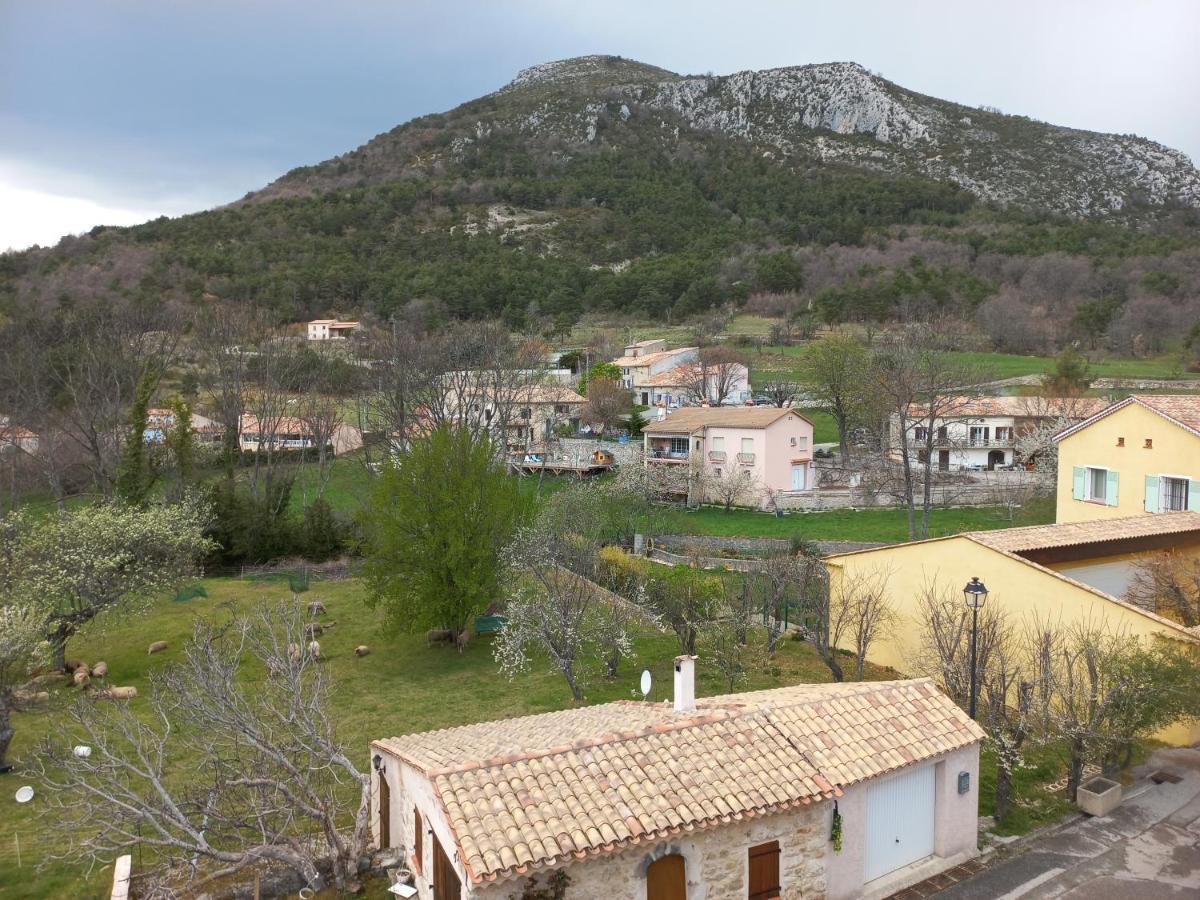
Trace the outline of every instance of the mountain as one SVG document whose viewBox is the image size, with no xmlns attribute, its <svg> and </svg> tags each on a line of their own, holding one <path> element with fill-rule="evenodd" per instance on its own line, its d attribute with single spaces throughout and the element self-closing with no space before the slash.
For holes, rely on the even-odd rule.
<svg viewBox="0 0 1200 900">
<path fill-rule="evenodd" d="M 441 150 L 431 147 L 427 158 L 403 157 L 414 137 L 406 125 L 326 164 L 290 174 L 252 198 L 264 199 L 397 176 L 412 166 L 428 165 L 503 130 L 536 138 L 556 137 L 575 144 L 620 141 L 619 130 L 645 118 L 659 131 L 661 147 L 670 148 L 684 129 L 707 131 L 750 142 L 771 158 L 831 162 L 890 174 L 923 176 L 960 185 L 981 200 L 1073 215 L 1105 214 L 1140 205 L 1200 207 L 1200 173 L 1184 154 L 1143 138 L 1064 128 L 992 110 L 971 108 L 908 91 L 854 63 L 833 63 L 734 73 L 726 76 L 682 76 L 649 65 L 608 56 L 586 56 L 527 68 L 497 93 L 462 109 L 478 115 L 473 121 L 456 122 L 455 137 Z"/>
<path fill-rule="evenodd" d="M 1200 315 L 1200 176 L 1183 155 L 1140 138 L 1094 134 L 966 107 L 907 91 L 850 62 L 721 75 L 685 76 L 619 57 L 591 56 L 534 66 L 497 91 L 451 110 L 414 119 L 334 159 L 296 169 L 227 207 L 127 228 L 100 227 L 51 247 L 0 256 L 0 322 L 40 316 L 87 301 L 202 304 L 220 301 L 252 305 L 293 320 L 334 312 L 385 318 L 419 309 L 426 318 L 502 316 L 513 327 L 561 330 L 588 312 L 623 313 L 667 321 L 745 302 L 772 314 L 838 321 L 936 316 L 966 319 L 1005 349 L 1042 349 L 1068 338 L 1139 347 L 1187 330 Z"/>
</svg>

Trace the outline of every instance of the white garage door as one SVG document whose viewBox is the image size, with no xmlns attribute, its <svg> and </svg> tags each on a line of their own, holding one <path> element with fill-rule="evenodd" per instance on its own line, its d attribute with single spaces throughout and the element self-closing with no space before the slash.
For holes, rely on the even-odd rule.
<svg viewBox="0 0 1200 900">
<path fill-rule="evenodd" d="M 868 787 L 866 823 L 867 834 L 865 879 L 869 881 L 931 855 L 934 848 L 934 766 L 930 765 L 898 774 Z"/>
</svg>

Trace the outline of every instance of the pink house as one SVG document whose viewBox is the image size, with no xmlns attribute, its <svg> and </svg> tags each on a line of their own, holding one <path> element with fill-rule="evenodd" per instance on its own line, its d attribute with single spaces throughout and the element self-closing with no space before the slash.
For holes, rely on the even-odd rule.
<svg viewBox="0 0 1200 900">
<path fill-rule="evenodd" d="M 773 494 L 807 490 L 812 484 L 813 423 L 796 410 L 764 407 L 699 407 L 680 409 L 644 428 L 645 465 L 650 466 L 678 466 L 705 477 L 700 480 L 708 485 L 706 500 L 721 490 L 721 484 L 735 478 L 745 482 L 745 501 L 767 507 Z"/>
</svg>

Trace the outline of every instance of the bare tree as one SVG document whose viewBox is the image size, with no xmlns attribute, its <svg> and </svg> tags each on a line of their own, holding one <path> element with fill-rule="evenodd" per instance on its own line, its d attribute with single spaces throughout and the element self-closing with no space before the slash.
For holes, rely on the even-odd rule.
<svg viewBox="0 0 1200 900">
<path fill-rule="evenodd" d="M 854 645 L 855 680 L 862 681 L 870 648 L 895 617 L 894 606 L 889 594 L 890 568 L 878 567 L 839 580 L 833 606 L 845 608 L 848 619 L 848 634 Z"/>
<path fill-rule="evenodd" d="M 705 476 L 705 499 L 710 499 L 720 504 L 727 513 L 736 505 L 744 505 L 754 499 L 761 489 L 759 484 L 750 471 L 743 469 L 733 469 L 719 476 L 714 473 Z"/>
<path fill-rule="evenodd" d="M 1134 575 L 1125 598 L 1142 608 L 1177 621 L 1186 627 L 1193 628 L 1200 624 L 1200 560 L 1175 551 L 1164 551 L 1133 561 L 1132 566 Z"/>
<path fill-rule="evenodd" d="M 800 608 L 805 630 L 805 635 L 829 670 L 835 682 L 845 681 L 845 673 L 839 658 L 839 651 L 849 630 L 851 615 L 850 605 L 845 601 L 846 591 L 832 585 L 831 581 L 839 582 L 847 576 L 840 572 L 838 579 L 831 579 L 823 567 L 816 574 L 807 591 L 799 594 Z"/>
<path fill-rule="evenodd" d="M 977 365 L 939 349 L 941 337 L 926 327 L 909 330 L 904 336 L 881 347 L 873 355 L 869 382 L 876 395 L 886 401 L 887 410 L 897 425 L 895 436 L 899 453 L 904 500 L 911 539 L 928 537 L 929 518 L 933 503 L 935 449 L 940 426 L 948 419 L 954 418 L 973 398 L 973 386 L 987 380 L 983 370 Z"/>
<path fill-rule="evenodd" d="M 824 591 L 824 567 L 814 545 L 802 549 L 801 553 L 780 555 L 768 559 L 762 569 L 760 583 L 762 595 L 761 607 L 765 609 L 767 617 L 768 653 L 774 656 L 787 614 L 786 607 L 794 607 L 793 619 L 804 613 L 807 596 Z"/>
<path fill-rule="evenodd" d="M 774 374 L 770 379 L 759 385 L 758 391 L 769 398 L 772 405 L 778 408 L 783 408 L 794 400 L 799 390 L 799 385 L 795 382 Z"/>
<path fill-rule="evenodd" d="M 296 874 L 302 884 L 318 890 L 331 881 L 340 890 L 354 889 L 359 863 L 367 849 L 370 784 L 338 740 L 326 710 L 332 686 L 323 666 L 305 650 L 304 616 L 298 606 L 289 604 L 218 626 L 197 622 L 183 662 L 151 675 L 150 713 L 142 717 L 128 707 L 82 700 L 71 709 L 72 733 L 48 740 L 36 764 L 54 820 L 68 837 L 52 855 L 78 862 L 101 863 L 141 845 L 150 850 L 140 896 L 177 897 L 181 881 L 193 892 L 252 867 L 275 866 Z M 80 737 L 94 749 L 89 757 L 74 756 L 70 746 Z M 181 757 L 191 761 L 185 769 L 172 764 Z"/>
<path fill-rule="evenodd" d="M 704 397 L 715 406 L 719 406 L 732 397 L 738 388 L 747 381 L 747 369 L 743 356 L 732 348 L 716 345 L 702 348 L 699 353 L 699 366 L 705 383 Z"/>
<path fill-rule="evenodd" d="M 203 361 L 201 369 L 201 387 L 216 418 L 222 428 L 223 454 L 227 472 L 230 476 L 239 451 L 240 424 L 247 405 L 249 390 L 249 367 L 258 347 L 268 330 L 267 323 L 246 305 L 225 304 L 208 308 L 195 319 L 196 347 Z"/>
<path fill-rule="evenodd" d="M 605 378 L 595 377 L 589 380 L 587 387 L 587 401 L 582 412 L 582 419 L 590 425 L 597 426 L 606 431 L 618 426 L 627 419 L 632 410 L 632 397 L 629 390 L 623 387 L 618 382 Z"/>
</svg>

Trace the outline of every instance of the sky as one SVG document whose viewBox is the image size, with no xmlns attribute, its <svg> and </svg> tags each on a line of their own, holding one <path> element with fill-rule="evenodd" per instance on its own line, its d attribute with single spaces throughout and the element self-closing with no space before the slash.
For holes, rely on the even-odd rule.
<svg viewBox="0 0 1200 900">
<path fill-rule="evenodd" d="M 497 89 L 527 65 L 595 52 L 621 55 L 683 73 L 728 72 L 851 59 L 911 90 L 974 106 L 985 104 L 1062 125 L 1145 136 L 1200 157 L 1200 0 L 1004 0 L 843 0 L 827 2 L 669 0 L 437 0 L 0 0 L 0 249 L 54 244 L 61 235 L 205 209 L 233 201 L 294 167 L 336 156 L 417 115 L 440 111 Z"/>
</svg>

